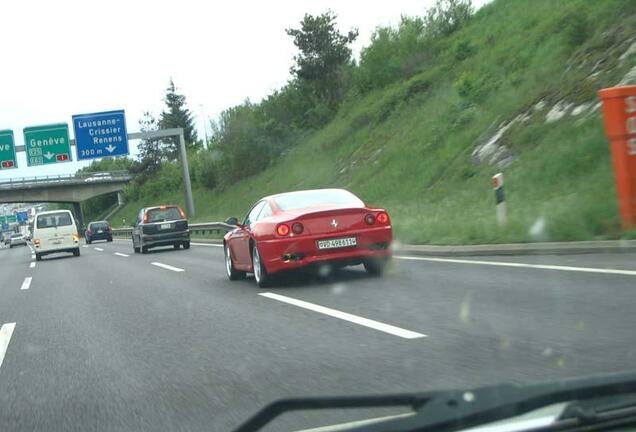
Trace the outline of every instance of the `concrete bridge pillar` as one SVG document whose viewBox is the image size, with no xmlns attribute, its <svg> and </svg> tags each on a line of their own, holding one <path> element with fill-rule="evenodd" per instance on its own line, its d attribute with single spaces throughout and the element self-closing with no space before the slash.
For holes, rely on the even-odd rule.
<svg viewBox="0 0 636 432">
<path fill-rule="evenodd" d="M 80 202 L 74 202 L 73 205 L 73 212 L 76 219 L 79 232 L 79 235 L 82 237 L 84 233 L 85 229 L 83 212 L 82 211 Z"/>
</svg>

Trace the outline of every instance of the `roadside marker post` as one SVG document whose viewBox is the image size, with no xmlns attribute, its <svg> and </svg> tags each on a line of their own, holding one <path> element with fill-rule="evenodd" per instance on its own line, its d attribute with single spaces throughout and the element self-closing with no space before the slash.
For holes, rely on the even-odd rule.
<svg viewBox="0 0 636 432">
<path fill-rule="evenodd" d="M 495 194 L 497 223 L 501 226 L 506 225 L 507 221 L 507 212 L 505 200 L 504 189 L 504 179 L 502 173 L 498 173 L 492 177 L 493 183 L 493 189 Z"/>
<path fill-rule="evenodd" d="M 636 85 L 625 86 L 602 89 L 597 93 L 602 102 L 606 136 L 609 140 L 613 164 L 620 215 L 624 229 L 632 229 L 636 227 Z"/>
</svg>

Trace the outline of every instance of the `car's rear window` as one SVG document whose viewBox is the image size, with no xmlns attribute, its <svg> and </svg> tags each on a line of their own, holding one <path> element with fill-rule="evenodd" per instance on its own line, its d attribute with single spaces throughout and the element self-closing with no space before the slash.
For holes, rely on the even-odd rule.
<svg viewBox="0 0 636 432">
<path fill-rule="evenodd" d="M 164 208 L 159 208 L 151 209 L 146 212 L 147 218 L 147 222 L 151 223 L 165 221 L 182 219 L 182 217 L 178 207 L 166 207 Z"/>
<path fill-rule="evenodd" d="M 284 211 L 307 208 L 324 205 L 349 205 L 353 207 L 361 207 L 365 205 L 361 200 L 351 193 L 344 190 L 332 189 L 334 190 L 321 190 L 294 192 L 275 197 L 274 200 L 279 208 Z"/>
<path fill-rule="evenodd" d="M 90 225 L 91 227 L 91 229 L 104 229 L 108 228 L 108 224 L 103 222 L 95 222 Z"/>
<path fill-rule="evenodd" d="M 21 238 L 22 236 L 22 234 L 13 234 L 12 233 L 11 238 Z"/>
<path fill-rule="evenodd" d="M 36 228 L 47 228 L 72 225 L 72 220 L 70 214 L 67 212 L 60 212 L 56 213 L 52 213 L 44 215 L 38 215 Z"/>
</svg>

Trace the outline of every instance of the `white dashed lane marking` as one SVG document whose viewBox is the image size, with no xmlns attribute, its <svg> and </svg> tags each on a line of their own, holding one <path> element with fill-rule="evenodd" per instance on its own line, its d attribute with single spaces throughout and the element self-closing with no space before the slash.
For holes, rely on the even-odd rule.
<svg viewBox="0 0 636 432">
<path fill-rule="evenodd" d="M 35 268 L 36 264 L 36 262 L 31 262 L 30 264 L 30 268 Z"/>
<path fill-rule="evenodd" d="M 182 272 L 186 270 L 179 268 L 175 267 L 165 264 L 157 262 L 152 262 L 151 264 L 155 266 L 159 267 L 176 272 Z"/>
<path fill-rule="evenodd" d="M 407 339 L 411 339 L 427 337 L 427 335 L 404 329 L 398 327 L 362 317 L 322 306 L 270 292 L 258 294 L 262 296 L 316 312 L 347 321 L 400 337 Z"/>
<path fill-rule="evenodd" d="M 127 254 L 122 253 L 118 252 L 116 252 L 113 254 L 121 257 L 129 257 L 129 255 Z"/>
<path fill-rule="evenodd" d="M 32 277 L 26 277 L 23 282 L 20 289 L 22 290 L 26 290 L 29 289 L 32 281 Z"/>
<path fill-rule="evenodd" d="M 451 263 L 460 264 L 485 265 L 494 266 L 524 268 L 548 270 L 594 273 L 613 274 L 636 276 L 636 271 L 632 270 L 611 269 L 579 267 L 553 265 L 533 264 L 511 262 L 470 260 L 460 259 L 435 258 L 425 257 L 399 256 L 395 256 L 396 259 L 408 260 Z"/>
<path fill-rule="evenodd" d="M 104 249 L 96 247 L 94 248 L 96 251 L 100 251 L 100 252 L 104 251 Z"/>
<path fill-rule="evenodd" d="M 1 367 L 13 332 L 16 325 L 16 323 L 4 323 L 0 328 L 0 367 Z"/>
</svg>

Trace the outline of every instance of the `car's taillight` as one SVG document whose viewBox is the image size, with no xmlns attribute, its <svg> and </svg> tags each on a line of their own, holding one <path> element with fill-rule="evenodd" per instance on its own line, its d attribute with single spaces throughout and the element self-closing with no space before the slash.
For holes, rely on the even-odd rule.
<svg viewBox="0 0 636 432">
<path fill-rule="evenodd" d="M 40 239 L 34 239 L 33 242 L 36 246 L 39 246 L 40 244 Z"/>
<path fill-rule="evenodd" d="M 288 225 L 284 224 L 279 224 L 276 229 L 277 234 L 281 236 L 286 236 L 289 234 L 290 230 Z"/>
<path fill-rule="evenodd" d="M 298 222 L 297 222 L 292 225 L 292 232 L 297 235 L 302 233 L 304 231 L 304 227 L 302 223 Z"/>
<path fill-rule="evenodd" d="M 72 237 L 74 241 L 79 241 L 79 235 L 77 233 L 73 233 L 75 234 L 72 234 Z"/>
<path fill-rule="evenodd" d="M 389 217 L 387 213 L 385 212 L 381 212 L 377 214 L 376 219 L 379 223 L 383 224 L 387 224 L 389 221 Z"/>
<path fill-rule="evenodd" d="M 365 221 L 368 225 L 372 225 L 375 223 L 376 219 L 374 215 L 372 214 L 367 214 L 365 217 Z"/>
<path fill-rule="evenodd" d="M 184 212 L 181 208 L 178 208 L 178 210 L 180 214 L 182 219 L 186 219 L 186 216 Z"/>
</svg>

